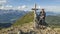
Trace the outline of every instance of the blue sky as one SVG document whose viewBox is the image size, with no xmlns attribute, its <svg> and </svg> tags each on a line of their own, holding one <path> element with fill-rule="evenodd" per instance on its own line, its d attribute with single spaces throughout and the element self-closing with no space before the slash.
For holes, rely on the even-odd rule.
<svg viewBox="0 0 60 34">
<path fill-rule="evenodd" d="M 42 6 L 46 6 L 47 4 L 47 6 L 51 5 L 55 6 L 53 5 L 57 6 L 60 5 L 60 0 L 5 0 L 8 2 L 5 4 L 10 5 L 16 6 L 23 5 L 34 5 L 32 4 L 36 3 Z"/>
<path fill-rule="evenodd" d="M 8 9 L 15 8 L 16 9 L 17 8 L 21 10 L 27 10 L 28 8 L 28 10 L 32 8 L 36 2 L 37 6 L 38 4 L 38 8 L 44 8 L 48 11 L 53 11 L 57 12 L 58 11 L 59 13 L 60 9 L 60 0 L 0 0 L 0 6 L 3 6 L 1 8 L 2 10 L 5 6 L 5 9 L 7 9 L 10 8 Z M 6 7 L 7 7 L 8 8 L 6 8 Z"/>
</svg>

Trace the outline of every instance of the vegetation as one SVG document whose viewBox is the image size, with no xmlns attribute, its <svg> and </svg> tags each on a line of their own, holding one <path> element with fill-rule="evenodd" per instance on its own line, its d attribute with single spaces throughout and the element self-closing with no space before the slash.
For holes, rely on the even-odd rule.
<svg viewBox="0 0 60 34">
<path fill-rule="evenodd" d="M 60 27 L 60 17 L 58 16 L 47 16 L 46 19 L 46 21 L 50 27 Z"/>
<path fill-rule="evenodd" d="M 16 21 L 14 25 L 13 23 L 14 26 L 19 25 L 23 25 L 21 24 L 32 22 L 33 20 L 33 16 L 34 18 L 33 13 L 34 12 L 30 12 L 28 13 Z"/>
<path fill-rule="evenodd" d="M 21 25 L 25 23 L 33 22 L 33 17 L 34 19 L 33 12 L 29 12 L 29 13 L 25 15 L 19 19 L 17 20 L 15 24 L 13 24 L 14 26 L 19 25 Z M 60 17 L 56 16 L 47 16 L 46 19 L 46 23 L 51 27 L 60 27 Z"/>
</svg>

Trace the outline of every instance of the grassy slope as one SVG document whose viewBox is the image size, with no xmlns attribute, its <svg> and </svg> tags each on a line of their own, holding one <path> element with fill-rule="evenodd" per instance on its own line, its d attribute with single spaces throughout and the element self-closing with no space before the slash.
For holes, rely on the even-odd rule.
<svg viewBox="0 0 60 34">
<path fill-rule="evenodd" d="M 15 24 L 14 25 L 14 26 L 19 25 L 23 25 L 21 24 L 32 22 L 33 20 L 33 16 L 34 18 L 33 13 L 34 12 L 31 12 L 29 13 L 17 20 Z M 47 16 L 46 19 L 46 23 L 47 23 L 51 26 L 56 27 L 60 27 L 60 17 L 54 16 Z"/>
<path fill-rule="evenodd" d="M 56 16 L 47 16 L 46 19 L 46 21 L 50 26 L 55 27 L 60 27 L 60 17 Z"/>
<path fill-rule="evenodd" d="M 15 24 L 13 24 L 14 26 L 19 25 L 23 25 L 21 24 L 32 22 L 33 20 L 33 16 L 34 18 L 33 13 L 34 12 L 29 12 L 29 13 L 25 15 L 19 19 L 17 20 Z"/>
</svg>

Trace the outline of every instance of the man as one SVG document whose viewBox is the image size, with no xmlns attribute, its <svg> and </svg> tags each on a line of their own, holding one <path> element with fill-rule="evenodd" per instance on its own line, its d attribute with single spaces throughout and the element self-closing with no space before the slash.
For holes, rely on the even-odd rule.
<svg viewBox="0 0 60 34">
<path fill-rule="evenodd" d="M 45 21 L 46 14 L 44 10 L 45 9 L 42 9 L 39 15 L 40 15 L 39 18 L 39 24 L 43 25 Z"/>
</svg>

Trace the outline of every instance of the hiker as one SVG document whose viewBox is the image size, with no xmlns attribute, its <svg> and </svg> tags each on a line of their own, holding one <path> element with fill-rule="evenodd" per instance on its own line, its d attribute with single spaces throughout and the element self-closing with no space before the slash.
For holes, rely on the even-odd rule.
<svg viewBox="0 0 60 34">
<path fill-rule="evenodd" d="M 42 25 L 44 24 L 45 20 L 46 14 L 44 10 L 45 9 L 42 9 L 39 15 L 40 15 L 39 18 L 39 24 Z"/>
</svg>

